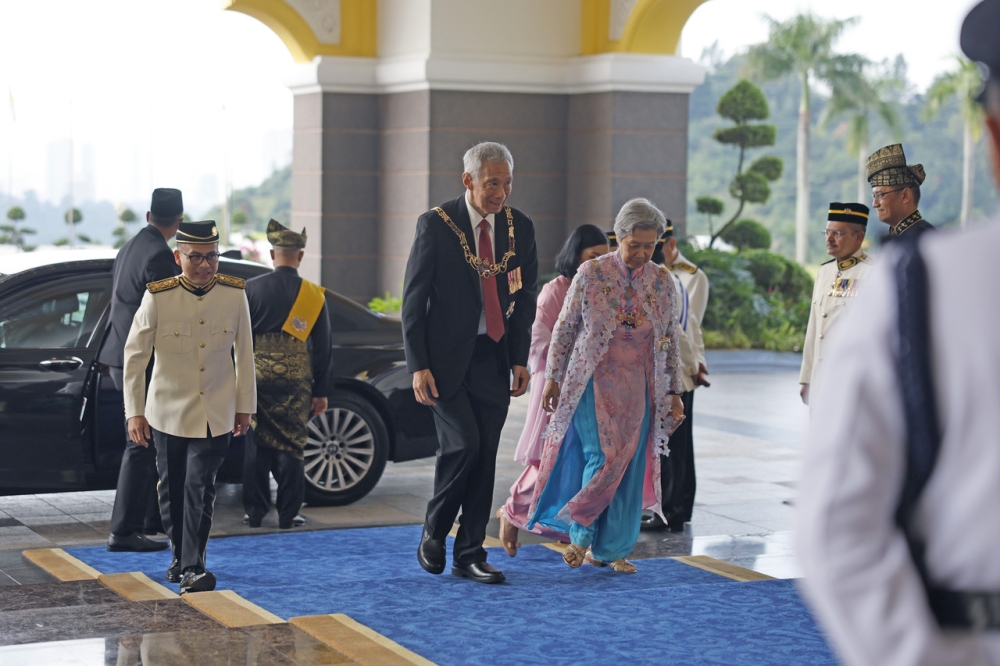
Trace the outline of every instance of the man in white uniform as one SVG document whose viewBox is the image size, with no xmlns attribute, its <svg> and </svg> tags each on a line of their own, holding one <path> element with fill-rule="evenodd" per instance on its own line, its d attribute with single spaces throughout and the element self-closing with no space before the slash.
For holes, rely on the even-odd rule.
<svg viewBox="0 0 1000 666">
<path fill-rule="evenodd" d="M 670 270 L 678 295 L 676 300 L 678 321 L 680 326 L 679 349 L 681 377 L 684 388 L 681 398 L 686 418 L 671 435 L 668 443 L 670 455 L 661 457 L 661 492 L 663 512 L 667 519 L 667 525 L 652 511 L 643 512 L 641 530 L 653 530 L 666 528 L 673 532 L 683 532 L 685 523 L 691 521 L 696 490 L 695 464 L 693 446 L 693 404 L 694 390 L 700 386 L 709 386 L 701 324 L 707 307 L 709 285 L 707 274 L 685 259 L 678 249 L 672 223 L 668 219 L 668 226 L 661 241 L 662 245 L 653 255 L 653 261 L 664 265 Z"/>
<path fill-rule="evenodd" d="M 168 582 L 180 582 L 180 593 L 213 590 L 216 577 L 205 569 L 205 552 L 211 528 L 215 497 L 215 476 L 225 457 L 231 436 L 245 434 L 257 405 L 252 330 L 243 279 L 217 274 L 219 236 L 214 222 L 180 222 L 174 259 L 182 268 L 182 275 L 150 283 L 134 318 L 124 350 L 124 395 L 129 434 L 134 442 L 146 443 L 151 435 L 157 450 L 158 488 L 161 516 L 174 558 L 166 574 Z M 147 397 L 144 372 L 155 348 L 156 357 Z"/>
<path fill-rule="evenodd" d="M 894 247 L 880 260 L 863 294 L 838 327 L 825 362 L 838 371 L 821 374 L 815 387 L 811 436 L 801 487 L 798 544 L 806 596 L 841 659 L 847 664 L 910 665 L 1000 664 L 1000 520 L 996 519 L 1000 501 L 1000 347 L 996 340 L 1000 322 L 1000 290 L 995 275 L 1000 226 L 992 223 L 959 233 L 925 234 L 912 247 Z M 972 9 L 962 28 L 961 47 L 968 57 L 989 67 L 990 75 L 982 96 L 993 172 L 1000 185 L 1000 35 L 1000 0 L 985 0 Z M 922 470 L 931 472 L 914 502 L 901 502 L 904 490 L 923 477 Z M 896 520 L 899 506 L 912 507 L 911 520 Z M 915 445 L 937 442 L 936 456 L 912 455 L 933 450 Z M 936 437 L 917 428 L 923 420 L 936 426 Z M 923 280 L 910 279 L 921 265 L 927 269 Z M 963 278 L 956 291 L 952 278 L 959 269 Z M 919 368 L 916 381 L 902 381 Z"/>
<path fill-rule="evenodd" d="M 856 297 L 871 266 L 870 259 L 861 248 L 865 236 L 870 208 L 862 204 L 832 202 L 829 207 L 828 222 L 824 232 L 828 253 L 835 258 L 821 265 L 814 284 L 811 309 L 806 332 L 800 376 L 800 392 L 803 402 L 809 404 L 809 388 L 821 360 L 824 343 L 835 321 L 846 305 Z"/>
</svg>

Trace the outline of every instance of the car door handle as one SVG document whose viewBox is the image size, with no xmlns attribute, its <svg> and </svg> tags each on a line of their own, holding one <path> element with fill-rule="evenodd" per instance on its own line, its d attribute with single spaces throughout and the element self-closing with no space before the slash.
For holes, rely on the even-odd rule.
<svg viewBox="0 0 1000 666">
<path fill-rule="evenodd" d="M 58 371 L 70 371 L 79 368 L 83 363 L 82 359 L 76 357 L 72 357 L 67 359 L 56 359 L 56 358 L 40 361 L 39 364 L 43 369 Z"/>
</svg>

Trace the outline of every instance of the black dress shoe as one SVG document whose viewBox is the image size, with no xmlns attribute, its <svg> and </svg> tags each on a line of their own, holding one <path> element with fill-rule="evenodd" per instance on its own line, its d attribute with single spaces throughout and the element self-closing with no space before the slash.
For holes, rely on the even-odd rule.
<svg viewBox="0 0 1000 666">
<path fill-rule="evenodd" d="M 444 571 L 445 565 L 445 547 L 444 540 L 433 539 L 425 527 L 417 553 L 418 562 L 423 569 L 428 572 L 435 575 L 440 574 Z"/>
<path fill-rule="evenodd" d="M 467 578 L 475 582 L 486 584 L 494 584 L 504 582 L 505 578 L 504 574 L 494 567 L 485 562 L 479 562 L 466 565 L 454 564 L 452 568 L 452 575 Z"/>
<path fill-rule="evenodd" d="M 113 534 L 109 537 L 107 544 L 107 550 L 114 552 L 151 552 L 164 550 L 168 547 L 168 543 L 164 541 L 155 541 L 142 534 L 138 533 L 126 536 L 121 536 Z"/>
<path fill-rule="evenodd" d="M 180 585 L 180 595 L 192 592 L 201 592 L 214 590 L 216 585 L 216 578 L 214 574 L 206 570 L 199 571 L 195 569 L 188 569 L 183 575 Z"/>
<path fill-rule="evenodd" d="M 252 528 L 257 528 L 261 527 L 262 519 L 259 518 L 255 519 L 250 519 L 249 515 L 245 514 L 243 520 L 244 524 Z"/>
<path fill-rule="evenodd" d="M 642 531 L 656 531 L 665 529 L 668 526 L 663 521 L 658 514 L 644 511 L 641 516 L 640 529 Z"/>
<path fill-rule="evenodd" d="M 166 572 L 165 577 L 168 582 L 173 583 L 179 583 L 182 578 L 182 573 L 180 564 L 178 559 L 175 556 L 172 560 L 170 565 Z"/>
</svg>

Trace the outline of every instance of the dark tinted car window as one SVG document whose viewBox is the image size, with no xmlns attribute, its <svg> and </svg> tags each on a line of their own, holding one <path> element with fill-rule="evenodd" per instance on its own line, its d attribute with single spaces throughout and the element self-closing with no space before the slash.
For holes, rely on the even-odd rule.
<svg viewBox="0 0 1000 666">
<path fill-rule="evenodd" d="M 37 288 L 20 295 L 16 300 L 7 302 L 0 310 L 0 349 L 35 349 L 78 348 L 87 347 L 94 329 L 110 299 L 108 280 L 75 280 Z"/>
</svg>

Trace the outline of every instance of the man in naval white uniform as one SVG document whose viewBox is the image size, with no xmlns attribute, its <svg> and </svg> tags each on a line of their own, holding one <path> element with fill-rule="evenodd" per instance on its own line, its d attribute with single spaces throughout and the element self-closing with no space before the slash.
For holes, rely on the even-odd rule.
<svg viewBox="0 0 1000 666">
<path fill-rule="evenodd" d="M 814 393 L 810 437 L 800 489 L 800 509 L 797 540 L 805 594 L 836 652 L 845 664 L 878 666 L 1000 664 L 1000 518 L 1000 343 L 1000 290 L 996 278 L 996 249 L 1000 244 L 1000 225 L 993 223 L 958 233 L 924 234 L 912 247 L 891 247 L 881 259 L 859 300 L 847 313 L 832 340 Z M 923 556 L 913 554 L 895 516 L 918 459 L 907 451 L 923 438 L 915 427 L 920 413 L 911 407 L 912 384 L 898 379 L 918 364 L 906 362 L 913 357 L 895 343 L 908 338 L 908 327 L 900 327 L 896 318 L 918 310 L 913 304 L 927 304 L 924 321 L 930 390 L 921 391 L 936 418 L 939 448 L 925 485 L 914 501 L 910 533 L 923 543 Z M 961 46 L 968 58 L 989 67 L 989 78 L 982 95 L 993 173 L 1000 185 L 1000 39 L 1000 0 L 985 0 L 972 9 L 962 28 Z M 926 298 L 896 296 L 910 282 L 896 278 L 914 265 L 906 253 L 917 250 L 926 268 Z M 957 270 L 962 276 L 958 290 L 952 281 Z M 960 602 L 943 608 L 941 598 Z M 923 561 L 923 578 L 916 561 Z"/>
<path fill-rule="evenodd" d="M 245 435 L 252 415 L 256 410 L 256 389 L 252 329 L 243 279 L 217 274 L 219 236 L 214 222 L 181 222 L 177 231 L 175 257 L 183 274 L 148 284 L 124 347 L 124 394 L 129 433 L 134 442 L 148 442 L 151 430 L 157 453 L 158 487 L 161 516 L 174 556 L 165 576 L 169 582 L 179 582 L 181 593 L 213 590 L 216 577 L 205 568 L 205 552 L 211 528 L 215 497 L 215 476 L 227 453 L 231 435 Z M 154 349 L 156 358 L 147 396 L 144 373 Z"/>
<path fill-rule="evenodd" d="M 863 204 L 832 202 L 829 207 L 827 227 L 824 231 L 828 253 L 834 258 L 821 266 L 815 281 L 803 352 L 800 374 L 800 392 L 803 402 L 809 405 L 809 390 L 822 359 L 824 346 L 835 321 L 848 303 L 854 300 L 862 287 L 871 266 L 871 260 L 861 248 L 865 237 L 869 212 L 869 208 Z"/>
</svg>

